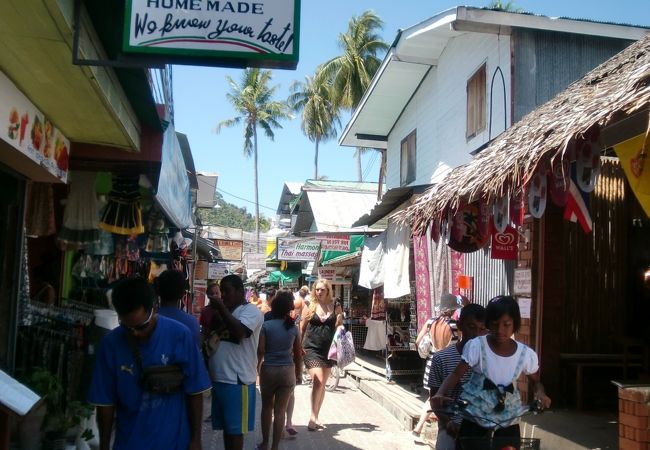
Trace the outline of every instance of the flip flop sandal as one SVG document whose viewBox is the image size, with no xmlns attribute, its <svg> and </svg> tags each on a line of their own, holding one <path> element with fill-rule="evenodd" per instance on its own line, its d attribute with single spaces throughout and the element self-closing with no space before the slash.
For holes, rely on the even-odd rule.
<svg viewBox="0 0 650 450">
<path fill-rule="evenodd" d="M 290 426 L 289 426 L 285 428 L 286 433 L 290 436 L 292 437 L 297 435 L 298 433 L 298 432 L 294 427 Z"/>
</svg>

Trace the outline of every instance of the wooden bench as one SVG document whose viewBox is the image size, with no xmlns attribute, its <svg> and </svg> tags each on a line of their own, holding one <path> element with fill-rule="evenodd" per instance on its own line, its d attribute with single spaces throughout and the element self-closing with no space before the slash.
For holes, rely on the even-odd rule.
<svg viewBox="0 0 650 450">
<path fill-rule="evenodd" d="M 628 371 L 629 367 L 644 367 L 643 355 L 625 354 L 588 354 L 560 353 L 560 359 L 563 370 L 570 368 L 575 368 L 576 378 L 575 377 L 576 403 L 576 408 L 581 411 L 584 405 L 583 392 L 583 378 L 584 368 L 602 368 L 619 367 L 623 369 L 623 373 L 624 379 L 627 379 Z M 565 395 L 567 389 L 563 389 Z M 564 386 L 567 383 L 563 382 Z"/>
</svg>

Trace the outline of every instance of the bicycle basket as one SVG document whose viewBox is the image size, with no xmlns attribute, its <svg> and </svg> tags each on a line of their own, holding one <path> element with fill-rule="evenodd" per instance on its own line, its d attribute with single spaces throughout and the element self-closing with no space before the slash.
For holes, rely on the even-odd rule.
<svg viewBox="0 0 650 450">
<path fill-rule="evenodd" d="M 461 448 L 464 450 L 540 450 L 541 442 L 539 438 L 529 438 L 497 437 L 493 438 L 485 437 L 460 437 Z"/>
</svg>

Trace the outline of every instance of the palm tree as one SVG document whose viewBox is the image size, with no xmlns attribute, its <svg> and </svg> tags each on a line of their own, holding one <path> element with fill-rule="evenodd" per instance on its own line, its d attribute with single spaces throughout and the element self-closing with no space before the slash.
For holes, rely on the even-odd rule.
<svg viewBox="0 0 650 450">
<path fill-rule="evenodd" d="M 491 9 L 499 10 L 507 12 L 522 12 L 522 9 L 516 6 L 516 4 L 514 1 L 510 1 L 504 2 L 499 0 L 495 0 L 490 3 L 486 8 Z"/>
<path fill-rule="evenodd" d="M 301 129 L 311 142 L 315 142 L 314 167 L 314 179 L 318 179 L 318 161 L 319 143 L 336 137 L 336 128 L 340 123 L 337 109 L 333 105 L 330 99 L 330 90 L 326 79 L 317 75 L 313 77 L 306 76 L 304 82 L 295 81 L 291 87 L 292 94 L 288 98 L 289 107 L 296 112 L 302 111 L 302 118 Z"/>
<path fill-rule="evenodd" d="M 343 50 L 343 54 L 332 59 L 323 64 L 320 71 L 321 75 L 331 82 L 332 102 L 338 108 L 353 110 L 358 106 L 374 75 L 381 64 L 381 56 L 390 46 L 381 39 L 377 32 L 383 28 L 383 22 L 373 11 L 367 11 L 357 17 L 353 17 L 349 22 L 347 31 L 338 35 L 339 47 Z M 357 159 L 357 172 L 359 181 L 361 181 L 361 157 L 362 151 L 357 150 L 355 154 Z"/>
<path fill-rule="evenodd" d="M 259 231 L 258 170 L 258 140 L 257 127 L 261 127 L 267 137 L 272 140 L 274 139 L 273 129 L 283 128 L 279 122 L 285 119 L 292 118 L 285 103 L 273 100 L 278 86 L 268 86 L 272 76 L 271 70 L 261 70 L 257 68 L 251 68 L 243 70 L 239 85 L 231 77 L 227 76 L 226 79 L 230 86 L 230 91 L 226 95 L 227 100 L 231 103 L 237 115 L 233 118 L 222 121 L 215 127 L 218 134 L 223 127 L 229 127 L 244 124 L 244 154 L 248 157 L 253 156 L 254 168 L 254 179 L 255 227 L 257 247 L 257 252 L 260 252 Z"/>
</svg>

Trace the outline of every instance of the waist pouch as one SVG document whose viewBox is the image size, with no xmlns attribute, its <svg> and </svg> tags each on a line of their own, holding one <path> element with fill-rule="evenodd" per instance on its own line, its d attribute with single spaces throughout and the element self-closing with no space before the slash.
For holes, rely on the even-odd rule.
<svg viewBox="0 0 650 450">
<path fill-rule="evenodd" d="M 155 394 L 173 394 L 183 391 L 183 385 L 184 375 L 181 367 L 177 365 L 167 365 L 165 366 L 151 366 L 142 368 L 141 383 L 142 389 L 147 392 Z"/>
</svg>

